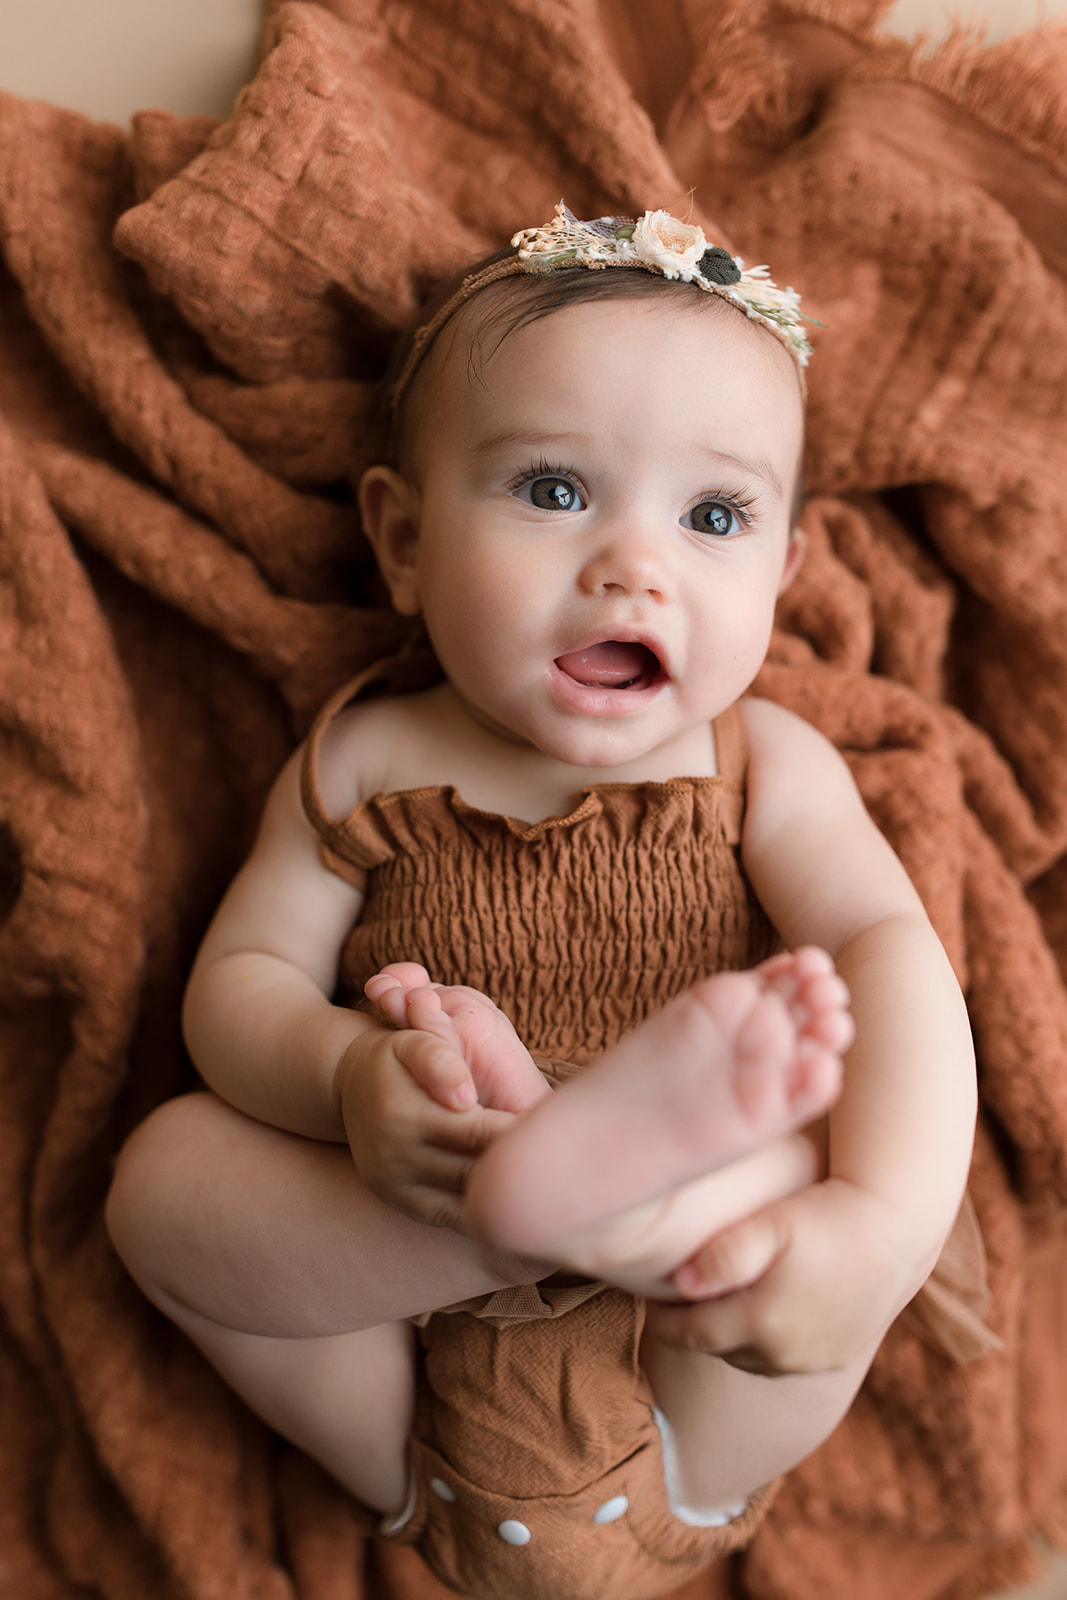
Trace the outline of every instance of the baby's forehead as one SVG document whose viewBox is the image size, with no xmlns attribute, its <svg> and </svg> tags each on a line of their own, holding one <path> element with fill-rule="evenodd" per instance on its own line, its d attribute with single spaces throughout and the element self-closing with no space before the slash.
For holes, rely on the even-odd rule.
<svg viewBox="0 0 1067 1600">
<path fill-rule="evenodd" d="M 506 407 L 528 396 L 534 406 L 551 395 L 562 408 L 569 408 L 576 392 L 586 392 L 588 373 L 613 371 L 620 386 L 636 385 L 639 402 L 649 408 L 680 390 L 692 394 L 695 408 L 707 402 L 709 381 L 718 392 L 741 390 L 778 414 L 790 413 L 785 431 L 803 436 L 803 403 L 795 364 L 776 338 L 721 298 L 698 294 L 689 286 L 649 277 L 636 293 L 584 294 L 547 306 L 525 279 L 507 280 L 475 295 L 438 334 L 406 399 L 401 453 L 418 475 L 418 461 L 426 444 L 443 433 L 456 437 L 464 419 L 498 403 Z"/>
<path fill-rule="evenodd" d="M 516 338 L 535 357 L 538 347 L 562 333 L 569 339 L 578 339 L 591 358 L 604 357 L 617 343 L 624 330 L 629 349 L 644 347 L 652 371 L 664 342 L 664 326 L 682 329 L 686 346 L 694 344 L 719 359 L 737 355 L 768 386 L 786 385 L 800 395 L 795 365 L 774 335 L 720 298 L 700 295 L 685 285 L 670 286 L 654 279 L 655 292 L 633 297 L 582 298 L 555 306 L 539 307 L 536 301 L 512 304 L 506 294 L 472 300 L 444 331 L 432 366 L 441 382 L 470 385 L 483 382 L 497 355 Z"/>
</svg>

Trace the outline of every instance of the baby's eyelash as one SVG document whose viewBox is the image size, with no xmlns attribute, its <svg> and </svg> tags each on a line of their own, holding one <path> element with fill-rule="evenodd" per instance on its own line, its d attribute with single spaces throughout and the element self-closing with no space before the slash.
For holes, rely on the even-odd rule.
<svg viewBox="0 0 1067 1600">
<path fill-rule="evenodd" d="M 542 456 L 521 471 L 505 485 L 505 491 L 509 493 L 529 482 L 544 477 L 558 477 L 580 485 L 581 480 L 574 469 L 558 463 L 552 463 Z"/>
<path fill-rule="evenodd" d="M 691 509 L 700 504 L 712 501 L 725 505 L 735 514 L 739 522 L 746 528 L 752 526 L 758 512 L 758 494 L 735 486 L 702 493 L 693 503 Z M 505 486 L 505 492 L 512 493 L 526 484 L 542 478 L 560 478 L 582 489 L 582 480 L 575 469 L 558 461 L 551 461 L 542 455 L 518 472 Z"/>
<path fill-rule="evenodd" d="M 740 522 L 746 526 L 751 526 L 754 520 L 758 504 L 758 495 L 745 490 L 734 488 L 702 493 L 693 503 L 690 509 L 710 501 L 722 503 L 734 512 Z"/>
</svg>

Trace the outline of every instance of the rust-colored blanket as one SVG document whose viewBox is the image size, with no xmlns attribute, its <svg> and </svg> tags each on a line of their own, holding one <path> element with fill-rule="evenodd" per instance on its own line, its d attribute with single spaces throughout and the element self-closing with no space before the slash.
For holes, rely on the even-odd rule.
<svg viewBox="0 0 1067 1600">
<path fill-rule="evenodd" d="M 348 480 L 368 454 L 368 395 L 395 330 L 436 276 L 547 214 L 562 194 L 581 216 L 695 204 L 750 260 L 768 260 L 824 323 L 810 380 L 810 561 L 786 608 L 762 687 L 809 716 L 848 752 L 871 808 L 906 861 L 967 987 L 977 1040 L 984 1106 L 971 1187 L 987 1249 L 997 1350 L 954 1363 L 907 1316 L 891 1334 L 846 1424 L 790 1481 L 750 1552 L 686 1588 L 686 1600 L 929 1600 L 978 1595 L 1026 1572 L 1028 1532 L 1067 1526 L 1058 1508 L 1067 1477 L 1067 518 L 1067 32 L 1034 33 L 985 54 L 962 40 L 925 59 L 874 36 L 879 0 L 675 0 L 291 0 L 271 11 L 260 72 L 224 125 L 147 113 L 129 134 L 44 106 L 0 97 L 0 1030 L 0 1592 L 23 1599 L 442 1600 L 416 1556 L 368 1542 L 339 1489 L 251 1418 L 125 1278 L 100 1221 L 111 1159 L 131 1124 L 190 1079 L 177 1032 L 182 978 L 208 914 L 245 850 L 268 781 L 326 691 L 394 641 L 355 525 Z"/>
</svg>

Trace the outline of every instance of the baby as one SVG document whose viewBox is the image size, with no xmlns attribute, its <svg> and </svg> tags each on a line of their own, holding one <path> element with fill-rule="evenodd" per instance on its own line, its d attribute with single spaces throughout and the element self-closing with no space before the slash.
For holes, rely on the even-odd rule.
<svg viewBox="0 0 1067 1600">
<path fill-rule="evenodd" d="M 916 894 L 831 745 L 793 714 L 747 694 L 767 651 L 775 605 L 804 555 L 797 522 L 806 348 L 794 297 L 662 212 L 581 224 L 563 208 L 442 297 L 403 344 L 391 381 L 389 457 L 361 480 L 361 516 L 394 604 L 429 640 L 344 686 L 276 782 L 255 847 L 208 931 L 189 986 L 184 1025 L 191 1055 L 210 1088 L 159 1108 L 124 1148 L 108 1207 L 112 1238 L 136 1280 L 262 1417 L 324 1464 L 398 1538 L 416 1543 L 440 1577 L 466 1594 L 634 1599 L 667 1591 L 752 1533 L 775 1481 L 837 1426 L 889 1324 L 926 1279 L 954 1222 L 967 1176 L 975 1112 L 974 1060 L 962 996 Z"/>
</svg>

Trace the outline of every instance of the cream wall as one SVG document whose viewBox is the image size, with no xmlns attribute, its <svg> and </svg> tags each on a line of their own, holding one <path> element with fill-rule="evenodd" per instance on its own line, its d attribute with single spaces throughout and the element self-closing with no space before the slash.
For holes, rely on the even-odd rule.
<svg viewBox="0 0 1067 1600">
<path fill-rule="evenodd" d="M 0 0 L 0 88 L 80 109 L 97 118 L 125 122 L 135 109 L 162 107 L 183 115 L 201 113 L 225 117 L 253 65 L 262 0 Z M 1067 12 L 1067 0 L 896 0 L 887 25 L 908 38 L 921 26 L 940 34 L 952 15 L 989 19 L 991 38 L 999 38 L 1046 17 Z"/>
<path fill-rule="evenodd" d="M 1067 0 L 952 0 L 896 0 L 889 15 L 889 26 L 904 37 L 911 37 L 921 29 L 932 29 L 936 34 L 944 31 L 951 19 L 985 19 L 989 25 L 988 39 L 994 41 L 1060 15 L 1067 14 Z"/>
<path fill-rule="evenodd" d="M 161 107 L 182 114 L 226 116 L 238 91 L 253 73 L 262 0 L 0 0 L 0 88 L 81 110 L 98 119 L 125 123 L 134 110 Z"/>
</svg>

